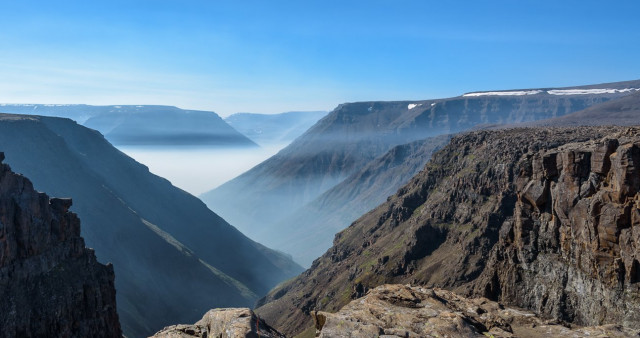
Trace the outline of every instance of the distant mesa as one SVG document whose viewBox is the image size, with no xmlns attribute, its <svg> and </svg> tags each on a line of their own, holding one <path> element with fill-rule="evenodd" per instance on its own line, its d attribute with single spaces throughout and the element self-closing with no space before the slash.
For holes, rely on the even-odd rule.
<svg viewBox="0 0 640 338">
<path fill-rule="evenodd" d="M 329 113 L 325 111 L 296 111 L 277 114 L 268 114 L 238 113 L 231 115 L 224 119 L 228 124 L 255 142 L 262 146 L 277 145 L 287 145 L 306 131 L 321 118 Z"/>
<path fill-rule="evenodd" d="M 211 147 L 257 147 L 256 143 L 246 137 L 230 126 L 214 112 L 203 111 L 185 110 L 170 106 L 128 105 L 114 106 L 66 105 L 32 104 L 15 105 L 11 104 L 1 104 L 0 113 L 25 114 L 69 118 L 85 126 L 99 131 L 113 144 L 117 146 L 188 146 Z"/>
</svg>

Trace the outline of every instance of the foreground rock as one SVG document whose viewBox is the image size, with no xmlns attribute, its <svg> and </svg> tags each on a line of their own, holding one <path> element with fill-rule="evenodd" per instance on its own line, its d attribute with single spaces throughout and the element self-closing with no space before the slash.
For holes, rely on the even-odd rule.
<svg viewBox="0 0 640 338">
<path fill-rule="evenodd" d="M 280 338 L 284 336 L 272 328 L 259 318 L 249 308 L 228 308 L 226 309 L 214 309 L 207 312 L 201 320 L 192 325 L 185 325 L 181 324 L 167 327 L 153 336 L 156 338 L 187 338 L 194 337 L 205 338 L 209 337 L 232 338 L 256 338 L 260 337 L 265 338 Z"/>
<path fill-rule="evenodd" d="M 320 337 L 376 337 L 385 335 L 392 337 L 541 337 L 547 336 L 560 337 L 626 337 L 637 336 L 640 331 L 625 329 L 617 325 L 590 327 L 568 327 L 554 321 L 542 320 L 530 312 L 507 307 L 484 298 L 466 298 L 442 289 L 429 289 L 394 284 L 380 286 L 372 290 L 363 298 L 353 301 L 336 313 L 318 312 L 313 315 Z"/>
<path fill-rule="evenodd" d="M 93 250 L 85 248 L 84 240 L 80 235 L 80 222 L 75 214 L 67 212 L 72 203 L 70 199 L 50 199 L 46 194 L 36 192 L 28 179 L 11 171 L 8 165 L 0 163 L 0 337 L 121 337 L 121 330 L 116 309 L 113 266 L 98 264 Z M 4 160 L 4 154 L 0 152 L 0 161 Z"/>
<path fill-rule="evenodd" d="M 584 326 L 619 324 L 640 330 L 640 128 L 616 127 L 582 127 L 578 128 L 537 128 L 474 132 L 456 136 L 441 151 L 437 152 L 423 170 L 386 202 L 362 217 L 336 236 L 332 247 L 299 277 L 281 285 L 262 300 L 256 312 L 286 334 L 296 335 L 312 325 L 311 313 L 315 310 L 334 312 L 379 285 L 390 283 L 446 288 L 468 297 L 483 297 L 533 311 L 539 316 Z"/>
</svg>

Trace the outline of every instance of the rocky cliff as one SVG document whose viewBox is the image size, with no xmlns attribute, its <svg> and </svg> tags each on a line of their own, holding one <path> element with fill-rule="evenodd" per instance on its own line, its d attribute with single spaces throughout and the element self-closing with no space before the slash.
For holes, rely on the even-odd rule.
<svg viewBox="0 0 640 338">
<path fill-rule="evenodd" d="M 71 204 L 71 199 L 50 198 L 44 193 L 36 192 L 28 179 L 11 171 L 8 165 L 0 163 L 0 337 L 121 337 L 121 331 L 116 310 L 116 297 L 113 266 L 97 263 L 93 250 L 85 248 L 84 240 L 80 235 L 80 221 L 76 215 L 68 211 Z M 4 159 L 4 154 L 0 152 L 0 161 Z"/>
<path fill-rule="evenodd" d="M 457 136 L 431 159 L 425 168 L 385 203 L 365 215 L 335 237 L 333 246 L 302 275 L 272 291 L 256 312 L 276 327 L 289 329 L 285 333 L 298 333 L 310 325 L 312 310 L 336 311 L 353 299 L 363 296 L 367 290 L 388 282 L 448 288 L 467 296 L 480 296 L 529 309 L 544 317 L 585 325 L 618 323 L 637 328 L 640 314 L 640 247 L 640 128 L 584 127 L 578 128 L 514 129 L 474 132 Z"/>
</svg>

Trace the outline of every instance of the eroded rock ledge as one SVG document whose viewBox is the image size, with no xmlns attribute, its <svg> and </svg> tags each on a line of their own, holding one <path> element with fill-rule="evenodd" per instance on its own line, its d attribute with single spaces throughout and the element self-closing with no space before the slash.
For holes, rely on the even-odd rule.
<svg viewBox="0 0 640 338">
<path fill-rule="evenodd" d="M 353 301 L 336 313 L 319 312 L 313 313 L 318 337 L 349 337 L 502 337 L 628 337 L 637 336 L 640 331 L 627 329 L 619 325 L 610 325 L 590 327 L 572 327 L 553 320 L 542 320 L 531 312 L 505 306 L 485 298 L 466 298 L 449 291 L 437 288 L 431 289 L 394 284 L 380 286 L 370 291 L 362 298 Z"/>
</svg>

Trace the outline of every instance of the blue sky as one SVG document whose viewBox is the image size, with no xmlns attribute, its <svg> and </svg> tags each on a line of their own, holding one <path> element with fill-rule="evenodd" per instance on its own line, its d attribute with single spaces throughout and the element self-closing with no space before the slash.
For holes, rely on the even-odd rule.
<svg viewBox="0 0 640 338">
<path fill-rule="evenodd" d="M 408 100 L 454 96 L 467 91 L 575 85 L 635 79 L 640 78 L 640 1 L 402 1 L 332 1 L 214 1 L 101 1 L 0 1 L 0 103 L 168 104 L 191 109 L 213 110 L 224 116 L 241 111 L 272 113 L 294 110 L 332 110 L 338 103 L 368 100 Z"/>
</svg>

